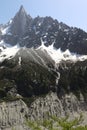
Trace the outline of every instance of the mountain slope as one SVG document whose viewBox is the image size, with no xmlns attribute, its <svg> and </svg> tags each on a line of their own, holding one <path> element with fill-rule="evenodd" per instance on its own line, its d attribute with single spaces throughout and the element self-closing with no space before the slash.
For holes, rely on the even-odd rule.
<svg viewBox="0 0 87 130">
<path fill-rule="evenodd" d="M 87 58 L 87 56 L 85 52 L 86 48 L 86 39 L 87 35 L 86 32 L 85 32 L 80 29 L 70 27 L 62 23 L 60 23 L 56 20 L 54 20 L 50 17 L 41 18 L 39 17 L 32 19 L 31 16 L 27 15 L 26 11 L 24 9 L 22 5 L 20 9 L 18 12 L 12 20 L 5 25 L 1 26 L 1 33 L 0 38 L 1 36 L 0 49 L 0 61 L 1 81 L 2 87 L 6 78 L 6 83 L 9 82 L 9 84 L 14 84 L 13 89 L 15 85 L 17 87 L 16 91 L 22 96 L 27 96 L 29 97 L 33 95 L 39 95 L 45 93 L 45 94 L 52 90 L 57 92 L 60 93 L 57 90 L 58 86 L 62 86 L 62 87 L 65 92 L 65 85 L 66 87 L 66 91 L 69 85 L 71 89 L 73 82 L 71 79 L 74 77 L 70 77 L 74 72 L 76 68 L 78 77 L 79 70 L 81 67 L 84 73 L 82 78 L 84 82 L 86 82 L 84 78 L 85 72 L 86 70 L 83 69 L 85 66 Z M 6 92 L 7 89 L 1 89 L 5 92 Z M 66 80 L 68 75 L 70 79 Z M 79 68 L 80 62 L 82 66 L 80 66 Z M 71 41 L 73 43 L 70 43 L 70 39 Z M 84 52 L 83 49 L 84 48 L 85 48 Z M 81 50 L 81 54 L 80 52 L 79 50 Z M 68 73 L 68 71 L 70 72 L 72 73 Z M 76 80 L 77 82 L 77 78 L 76 76 Z M 70 89 L 70 91 L 74 91 L 72 90 Z M 83 47 L 82 49 L 81 44 Z M 78 87 L 78 82 L 77 85 Z M 36 88 L 34 87 L 37 86 Z M 78 91 L 80 90 L 79 88 Z"/>
<path fill-rule="evenodd" d="M 47 116 L 47 112 L 54 115 L 61 116 L 65 116 L 70 113 L 71 118 L 76 114 L 78 115 L 81 111 L 85 116 L 85 120 L 87 119 L 86 115 L 87 111 L 87 100 L 86 102 L 87 96 L 87 33 L 80 29 L 76 28 L 70 27 L 63 23 L 59 23 L 58 21 L 53 19 L 50 17 L 44 17 L 46 18 L 40 17 L 33 18 L 27 14 L 22 5 L 20 9 L 17 13 L 14 18 L 9 21 L 6 25 L 0 25 L 0 102 L 4 102 L 1 106 L 0 113 L 6 113 L 0 116 L 1 127 L 7 130 L 7 126 L 11 130 L 14 125 L 18 128 L 15 130 L 19 130 L 19 125 L 21 130 L 23 129 L 25 124 L 23 124 L 26 119 L 42 119 Z M 15 113 L 16 110 L 16 115 L 19 114 L 15 119 L 14 114 L 9 121 L 10 115 L 9 103 L 11 106 L 11 111 Z M 20 122 L 18 122 L 19 116 L 21 117 Z M 27 105 L 23 104 L 23 100 Z M 3 122 L 3 117 L 4 119 L 5 125 Z M 15 125 L 14 120 L 16 123 Z"/>
</svg>

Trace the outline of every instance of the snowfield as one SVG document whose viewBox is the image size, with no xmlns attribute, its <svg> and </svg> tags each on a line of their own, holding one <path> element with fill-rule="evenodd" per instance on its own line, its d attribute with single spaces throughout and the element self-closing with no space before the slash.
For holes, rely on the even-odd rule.
<svg viewBox="0 0 87 130">
<path fill-rule="evenodd" d="M 7 44 L 2 40 L 0 43 L 0 50 L 1 48 L 0 57 L 0 62 L 2 62 L 6 59 L 10 59 L 15 56 L 15 55 L 19 50 L 20 49 L 19 45 L 12 46 L 8 44 Z"/>
<path fill-rule="evenodd" d="M 54 43 L 50 45 L 47 47 L 45 46 L 43 41 L 42 40 L 42 45 L 38 48 L 36 49 L 41 49 L 42 51 L 46 51 L 55 62 L 55 63 L 59 63 L 63 60 L 64 61 L 69 61 L 69 60 L 73 62 L 82 61 L 86 60 L 87 59 L 87 55 L 80 55 L 75 53 L 71 53 L 67 48 L 67 50 L 63 52 L 60 48 L 58 49 L 54 48 Z"/>
<path fill-rule="evenodd" d="M 45 46 L 45 45 L 43 41 L 40 42 L 42 42 L 41 46 L 40 46 L 34 50 L 38 50 L 39 52 L 39 50 L 45 53 L 50 56 L 55 63 L 56 64 L 60 63 L 62 61 L 73 61 L 71 62 L 83 61 L 87 59 L 87 55 L 80 55 L 73 53 L 72 53 L 67 49 L 66 51 L 62 52 L 64 51 L 61 51 L 60 47 L 59 49 L 54 48 L 54 42 L 53 44 L 48 46 L 49 47 Z M 16 54 L 22 47 L 18 46 L 20 45 L 11 46 L 11 45 L 6 43 L 2 40 L 0 43 L 0 62 L 2 62 L 6 59 L 10 59 L 14 57 Z M 26 46 L 25 49 L 26 51 Z"/>
</svg>

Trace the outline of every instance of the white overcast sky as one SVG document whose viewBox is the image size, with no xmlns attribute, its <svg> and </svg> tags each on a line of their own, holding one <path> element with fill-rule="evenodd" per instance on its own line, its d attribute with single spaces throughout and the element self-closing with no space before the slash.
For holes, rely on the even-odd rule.
<svg viewBox="0 0 87 130">
<path fill-rule="evenodd" d="M 63 22 L 70 26 L 74 26 L 82 29 L 86 31 L 87 33 L 87 0 L 1 0 L 0 3 L 0 24 L 3 23 L 5 23 L 9 21 L 15 14 L 19 9 L 22 4 L 29 15 L 30 14 L 33 17 L 35 17 L 39 15 L 40 16 L 49 16 L 53 17 L 53 18 L 58 20 L 59 22 Z"/>
</svg>

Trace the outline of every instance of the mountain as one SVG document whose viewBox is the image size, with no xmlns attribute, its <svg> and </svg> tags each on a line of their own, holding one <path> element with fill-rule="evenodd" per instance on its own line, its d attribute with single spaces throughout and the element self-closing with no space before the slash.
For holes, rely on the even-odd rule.
<svg viewBox="0 0 87 130">
<path fill-rule="evenodd" d="M 18 42 L 21 47 L 25 46 L 29 48 L 32 47 L 37 47 L 41 45 L 41 39 L 40 41 L 41 37 L 45 43 L 46 46 L 51 45 L 54 41 L 54 47 L 59 48 L 61 48 L 62 51 L 64 51 L 67 49 L 68 49 L 72 52 L 80 54 L 87 54 L 87 33 L 82 30 L 75 27 L 70 27 L 67 25 L 61 22 L 59 22 L 50 17 L 39 17 L 33 18 L 29 15 L 28 15 L 22 5 L 19 10 L 12 20 L 6 25 L 2 26 L 1 30 L 2 34 L 3 35 L 0 35 L 2 41 L 3 38 L 5 42 L 10 44 L 12 45 L 16 45 Z"/>
<path fill-rule="evenodd" d="M 39 17 L 33 18 L 27 14 L 22 5 L 19 10 L 15 16 L 5 25 L 1 25 L 0 28 L 1 32 L 0 37 L 1 41 L 0 42 L 0 78 L 1 84 L 3 83 L 6 78 L 6 85 L 8 81 L 9 83 L 13 84 L 13 80 L 14 82 L 13 89 L 15 85 L 16 86 L 16 90 L 20 95 L 25 97 L 26 96 L 30 97 L 33 95 L 40 95 L 44 93 L 48 93 L 50 90 L 57 91 L 58 86 L 62 86 L 61 88 L 65 90 L 63 86 L 63 81 L 65 87 L 66 81 L 67 83 L 66 90 L 69 85 L 70 89 L 72 85 L 73 84 L 71 79 L 72 79 L 74 75 L 73 74 L 75 70 L 76 67 L 77 69 L 77 73 L 78 77 L 79 71 L 83 71 L 83 75 L 82 79 L 85 83 L 86 82 L 84 78 L 85 73 L 86 69 L 87 54 L 86 47 L 86 41 L 87 33 L 80 29 L 70 27 L 63 23 L 59 23 L 58 21 L 51 18 L 52 17 L 47 17 L 43 18 L 38 16 Z M 6 90 L 3 90 L 5 93 L 6 96 L 7 88 Z M 68 75 L 70 79 L 66 80 Z M 77 90 L 82 91 L 80 88 Z M 74 91 L 71 88 L 70 91 Z M 69 74 L 68 71 L 72 72 Z M 76 78 L 76 83 L 77 81 L 77 76 Z M 70 76 L 69 75 L 72 75 L 72 77 Z M 0 97 L 3 97 L 3 93 L 2 96 Z M 83 91 L 85 91 L 84 88 Z M 84 69 L 85 66 L 85 71 Z M 76 71 L 75 74 L 76 76 Z M 77 85 L 78 87 L 78 82 Z M 44 89 L 45 86 L 45 91 Z M 1 92 L 2 94 L 2 89 Z"/>
<path fill-rule="evenodd" d="M 0 123 L 1 130 L 4 128 L 6 130 L 9 128 L 9 130 L 14 128 L 17 130 L 29 130 L 23 126 L 26 124 L 24 123 L 26 119 L 42 119 L 47 116 L 47 112 L 54 115 L 61 116 L 66 116 L 68 113 L 73 119 L 73 115 L 78 115 L 82 112 L 85 116 L 87 112 L 87 55 L 87 33 L 82 30 L 75 27 L 71 27 L 50 17 L 39 17 L 33 18 L 27 14 L 23 6 L 21 6 L 19 10 L 15 16 L 8 23 L 4 25 L 0 25 L 0 103 L 0 113 L 1 111 L 0 119 L 1 125 Z M 10 114 L 10 109 L 12 113 L 16 113 L 16 117 Z M 87 117 L 84 117 L 85 121 L 85 125 Z"/>
</svg>

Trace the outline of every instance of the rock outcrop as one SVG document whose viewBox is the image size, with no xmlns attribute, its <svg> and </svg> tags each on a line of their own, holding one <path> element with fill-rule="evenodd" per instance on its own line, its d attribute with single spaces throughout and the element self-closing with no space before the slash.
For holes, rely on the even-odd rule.
<svg viewBox="0 0 87 130">
<path fill-rule="evenodd" d="M 59 117 L 63 117 L 67 115 L 71 116 L 70 117 L 70 119 L 72 119 L 79 116 L 82 112 L 82 114 L 84 118 L 83 124 L 87 124 L 86 119 L 87 121 L 87 116 L 86 118 L 87 112 L 87 102 L 85 102 L 83 97 L 82 94 L 79 101 L 76 96 L 71 93 L 70 95 L 66 95 L 60 99 L 56 93 L 51 92 L 44 97 L 40 97 L 35 100 L 30 106 L 31 107 L 27 107 L 27 106 L 22 100 L 18 100 L 13 102 L 7 102 L 9 103 L 4 102 L 0 103 L 0 130 L 14 130 L 12 129 L 19 130 L 29 130 L 29 129 L 26 125 L 26 119 L 37 120 L 42 120 L 44 118 L 48 118 L 48 114 L 53 115 L 55 115 Z"/>
<path fill-rule="evenodd" d="M 14 130 L 12 129 L 21 130 L 26 130 L 26 127 L 24 126 L 26 121 L 26 116 L 28 113 L 28 109 L 26 104 L 25 104 L 21 99 L 16 101 L 10 102 L 6 102 L 8 103 L 4 102 L 0 103 L 0 130 Z"/>
<path fill-rule="evenodd" d="M 78 116 L 82 113 L 84 118 L 84 122 L 83 123 L 87 124 L 86 119 L 87 121 L 86 113 L 87 115 L 87 102 L 85 102 L 83 97 L 82 94 L 79 101 L 76 96 L 71 93 L 72 94 L 67 95 L 67 94 L 60 99 L 56 93 L 50 92 L 52 93 L 49 93 L 46 97 L 42 97 L 35 100 L 31 105 L 29 109 L 29 116 L 30 118 L 36 120 L 34 119 L 38 119 L 47 118 L 49 114 L 51 115 L 55 115 L 59 117 L 63 117 L 69 115 L 72 120 L 73 118 Z"/>
<path fill-rule="evenodd" d="M 24 8 L 23 7 L 22 5 L 20 8 L 20 9 L 13 19 L 12 21 L 11 28 L 10 29 L 12 34 L 14 35 L 18 35 L 19 37 L 23 35 L 26 31 L 32 19 L 31 16 L 27 15 L 27 14 Z"/>
</svg>

